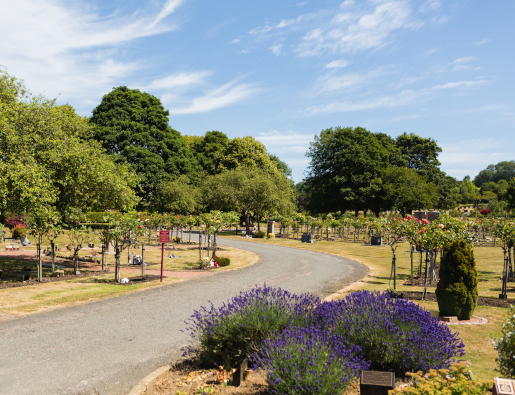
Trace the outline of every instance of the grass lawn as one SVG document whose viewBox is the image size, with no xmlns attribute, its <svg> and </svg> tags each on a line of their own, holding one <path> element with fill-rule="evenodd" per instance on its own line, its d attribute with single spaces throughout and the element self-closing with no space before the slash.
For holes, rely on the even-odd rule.
<svg viewBox="0 0 515 395">
<path fill-rule="evenodd" d="M 365 265 L 370 269 L 368 275 L 361 280 L 342 290 L 340 294 L 333 297 L 340 298 L 353 291 L 362 289 L 383 291 L 388 287 L 391 267 L 392 253 L 389 246 L 368 246 L 358 243 L 323 241 L 316 242 L 312 244 L 302 243 L 298 240 L 276 238 L 272 240 L 260 239 L 244 239 L 249 241 L 313 250 L 350 258 Z M 477 379 L 491 379 L 497 376 L 495 359 L 497 355 L 492 343 L 492 339 L 501 337 L 501 328 L 508 315 L 509 309 L 479 306 L 475 310 L 475 315 L 488 319 L 488 325 L 456 325 L 450 326 L 451 330 L 460 332 L 460 336 L 466 347 L 466 359 L 472 363 L 472 370 Z M 475 247 L 474 251 L 478 273 L 479 285 L 479 295 L 497 298 L 501 287 L 500 279 L 503 262 L 503 255 L 501 247 Z M 410 247 L 408 243 L 401 243 L 397 249 L 396 255 L 397 277 L 397 291 L 422 291 L 423 287 L 400 284 L 405 280 L 409 279 L 411 271 Z M 438 310 L 437 302 L 416 302 L 429 310 Z M 508 299 L 515 299 L 513 283 L 509 283 L 508 292 Z M 414 254 L 414 267 L 418 268 L 420 254 Z M 234 239 L 242 239 L 237 236 L 227 236 Z M 434 288 L 428 288 L 429 292 L 434 292 Z"/>
</svg>

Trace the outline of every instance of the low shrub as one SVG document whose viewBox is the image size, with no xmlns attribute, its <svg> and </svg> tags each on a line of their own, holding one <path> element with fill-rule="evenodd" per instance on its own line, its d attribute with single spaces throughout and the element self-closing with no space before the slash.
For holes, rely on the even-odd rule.
<svg viewBox="0 0 515 395">
<path fill-rule="evenodd" d="M 340 336 L 313 327 L 305 328 L 285 329 L 280 335 L 265 340 L 259 353 L 255 354 L 251 358 L 252 363 L 263 368 L 267 371 L 267 379 L 269 386 L 269 392 L 273 394 L 318 395 L 341 394 L 358 375 L 361 370 L 369 368 L 369 363 L 360 356 L 361 349 L 355 346 L 347 347 Z"/>
<path fill-rule="evenodd" d="M 445 316 L 456 316 L 461 320 L 467 320 L 471 318 L 477 304 L 478 294 L 478 286 L 477 273 L 473 250 L 467 242 L 463 240 L 457 240 L 444 247 L 444 254 L 441 260 L 439 275 L 440 277 L 435 292 L 437 299 L 440 315 Z"/>
<path fill-rule="evenodd" d="M 263 286 L 241 293 L 222 306 L 217 308 L 213 305 L 209 308 L 204 307 L 200 310 L 194 312 L 190 319 L 186 321 L 187 326 L 186 330 L 192 338 L 192 343 L 183 349 L 185 356 L 195 357 L 200 364 L 210 367 L 216 364 L 222 365 L 226 368 L 239 364 L 253 353 L 257 352 L 262 341 L 273 333 L 278 333 L 287 327 L 302 323 L 309 312 L 321 302 L 318 297 L 309 294 L 295 295 L 282 289 Z"/>
<path fill-rule="evenodd" d="M 436 395 L 440 394 L 461 395 L 484 395 L 491 394 L 491 390 L 494 384 L 492 380 L 478 381 L 472 380 L 465 362 L 451 364 L 450 369 L 431 370 L 425 374 L 421 372 L 413 373 L 407 373 L 407 375 L 413 377 L 413 386 L 411 386 L 389 392 L 392 395 Z"/>
<path fill-rule="evenodd" d="M 266 233 L 263 231 L 258 231 L 252 236 L 255 238 L 264 238 L 266 237 Z"/>
<path fill-rule="evenodd" d="M 498 357 L 496 360 L 498 364 L 500 373 L 502 377 L 515 378 L 515 308 L 511 305 L 509 317 L 502 327 L 502 337 L 498 340 L 493 341 L 495 349 L 498 353 Z"/>
<path fill-rule="evenodd" d="M 322 329 L 331 330 L 345 338 L 347 346 L 358 345 L 362 348 L 364 357 L 371 363 L 372 369 L 376 370 L 393 371 L 399 375 L 420 370 L 425 371 L 448 367 L 454 357 L 464 355 L 464 345 L 459 339 L 457 333 L 453 334 L 447 326 L 440 322 L 427 311 L 415 304 L 406 300 L 393 298 L 387 293 L 360 291 L 348 295 L 345 299 L 323 303 L 313 312 L 312 323 Z"/>
<path fill-rule="evenodd" d="M 230 258 L 225 257 L 215 256 L 214 258 L 213 256 L 213 261 L 218 264 L 218 266 L 222 267 L 231 265 L 230 264 Z"/>
<path fill-rule="evenodd" d="M 275 235 L 274 233 L 270 233 L 267 235 L 267 239 L 275 239 Z"/>
<path fill-rule="evenodd" d="M 25 226 L 19 225 L 17 226 L 15 226 L 12 230 L 12 238 L 16 239 L 20 239 L 22 236 L 26 237 L 27 230 Z"/>
</svg>

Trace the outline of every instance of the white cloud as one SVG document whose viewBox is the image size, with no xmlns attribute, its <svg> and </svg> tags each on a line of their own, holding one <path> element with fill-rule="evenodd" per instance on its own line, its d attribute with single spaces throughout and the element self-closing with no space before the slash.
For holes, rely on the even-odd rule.
<svg viewBox="0 0 515 395">
<path fill-rule="evenodd" d="M 210 76 L 212 73 L 212 71 L 200 71 L 198 72 L 184 72 L 173 74 L 157 80 L 152 81 L 152 83 L 145 89 L 152 90 L 159 90 L 177 88 L 185 88 L 197 85 L 204 83 L 206 77 Z"/>
<path fill-rule="evenodd" d="M 187 114 L 208 112 L 220 108 L 238 103 L 247 98 L 259 90 L 252 84 L 237 84 L 237 80 L 225 84 L 207 93 L 206 95 L 197 97 L 192 100 L 190 105 L 180 108 L 181 107 L 170 110 L 170 113 L 177 114 Z"/>
<path fill-rule="evenodd" d="M 452 88 L 469 87 L 479 85 L 483 85 L 487 83 L 489 81 L 485 80 L 478 80 L 476 81 L 467 81 L 451 82 L 441 85 L 439 85 L 433 86 L 433 89 L 448 89 Z"/>
<path fill-rule="evenodd" d="M 313 141 L 314 135 L 312 134 L 302 134 L 292 131 L 281 132 L 276 130 L 272 130 L 267 133 L 261 133 L 255 138 L 266 146 L 268 151 L 278 154 L 283 153 L 305 153 L 309 147 L 310 142 Z"/>
<path fill-rule="evenodd" d="M 270 51 L 275 55 L 278 56 L 283 52 L 282 50 L 283 46 L 282 41 L 284 41 L 284 39 L 281 39 L 279 40 L 267 49 Z"/>
<path fill-rule="evenodd" d="M 347 0 L 343 1 L 340 5 L 341 10 L 342 9 L 352 6 L 354 4 L 354 0 Z"/>
<path fill-rule="evenodd" d="M 473 43 L 473 45 L 478 46 L 485 44 L 491 41 L 490 39 L 482 39 L 484 40 L 480 40 Z"/>
<path fill-rule="evenodd" d="M 151 36 L 179 29 L 176 24 L 165 22 L 166 17 L 175 11 L 183 2 L 178 0 L 168 0 L 160 9 L 138 10 L 129 15 L 118 11 L 108 16 L 100 15 L 96 9 L 83 2 L 60 2 L 49 0 L 19 0 L 3 4 L 0 16 L 0 53 L 2 53 L 2 64 L 6 66 L 9 72 L 25 80 L 30 89 L 38 93 L 43 92 L 52 97 L 60 93 L 68 100 L 73 97 L 83 104 L 97 98 L 123 79 L 144 67 L 144 61 L 128 62 L 118 59 L 118 48 L 128 42 L 139 38 Z"/>
<path fill-rule="evenodd" d="M 345 60 L 334 60 L 329 63 L 325 64 L 324 68 L 330 68 L 328 69 L 335 68 L 342 68 L 347 66 L 351 63 Z"/>
<path fill-rule="evenodd" d="M 382 47 L 390 41 L 394 32 L 402 28 L 412 27 L 410 18 L 411 12 L 408 2 L 403 1 L 382 2 L 371 12 L 363 14 L 359 13 L 337 13 L 325 26 L 310 30 L 303 38 L 297 49 L 297 53 L 301 56 L 314 56 L 326 51 L 331 52 L 345 52 Z"/>
<path fill-rule="evenodd" d="M 423 12 L 433 11 L 438 9 L 441 5 L 441 1 L 439 0 L 428 0 L 420 7 L 420 11 Z"/>
</svg>

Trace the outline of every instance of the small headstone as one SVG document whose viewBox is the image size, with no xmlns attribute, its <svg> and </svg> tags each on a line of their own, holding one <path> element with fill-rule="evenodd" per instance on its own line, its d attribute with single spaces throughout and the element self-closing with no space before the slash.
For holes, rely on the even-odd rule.
<svg viewBox="0 0 515 395">
<path fill-rule="evenodd" d="M 395 389 L 395 374 L 392 372 L 368 371 L 362 371 L 360 386 L 360 395 L 388 395 L 388 390 Z"/>
<path fill-rule="evenodd" d="M 303 233 L 301 237 L 301 242 L 304 243 L 313 243 L 313 238 L 312 234 L 308 233 Z"/>
<path fill-rule="evenodd" d="M 413 215 L 417 220 L 426 219 L 426 212 L 424 211 L 415 211 Z"/>
<path fill-rule="evenodd" d="M 438 211 L 429 211 L 427 214 L 427 215 L 428 222 L 432 223 L 435 219 L 436 220 L 440 218 L 440 212 Z"/>
<path fill-rule="evenodd" d="M 382 240 L 381 236 L 377 235 L 375 235 L 371 237 L 371 242 L 369 243 L 373 246 L 382 246 Z"/>
<path fill-rule="evenodd" d="M 455 316 L 444 316 L 440 317 L 440 320 L 446 322 L 457 322 L 458 320 L 459 319 Z"/>
<path fill-rule="evenodd" d="M 233 374 L 233 386 L 239 387 L 241 384 L 245 379 L 245 373 L 248 368 L 248 359 L 245 359 L 239 367 Z"/>
<path fill-rule="evenodd" d="M 493 395 L 515 395 L 515 380 L 506 379 L 500 378 L 494 378 L 494 386 L 492 392 Z"/>
</svg>

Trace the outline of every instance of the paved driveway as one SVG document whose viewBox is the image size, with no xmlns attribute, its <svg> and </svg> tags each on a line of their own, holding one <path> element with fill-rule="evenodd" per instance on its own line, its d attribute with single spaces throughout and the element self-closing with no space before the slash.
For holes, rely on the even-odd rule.
<svg viewBox="0 0 515 395">
<path fill-rule="evenodd" d="M 216 306 L 240 292 L 265 283 L 270 286 L 281 287 L 295 293 L 311 292 L 323 297 L 360 278 L 367 272 L 365 267 L 351 260 L 325 254 L 277 246 L 219 238 L 219 244 L 237 247 L 257 253 L 261 258 L 257 264 L 247 268 L 194 279 L 181 283 L 135 293 L 71 308 L 67 308 L 0 323 L 0 394 L 16 395 L 21 394 L 55 395 L 60 394 L 126 394 L 144 377 L 158 367 L 171 362 L 180 356 L 180 348 L 188 342 L 188 336 L 181 331 L 184 322 L 194 310 L 212 301 Z"/>
</svg>

